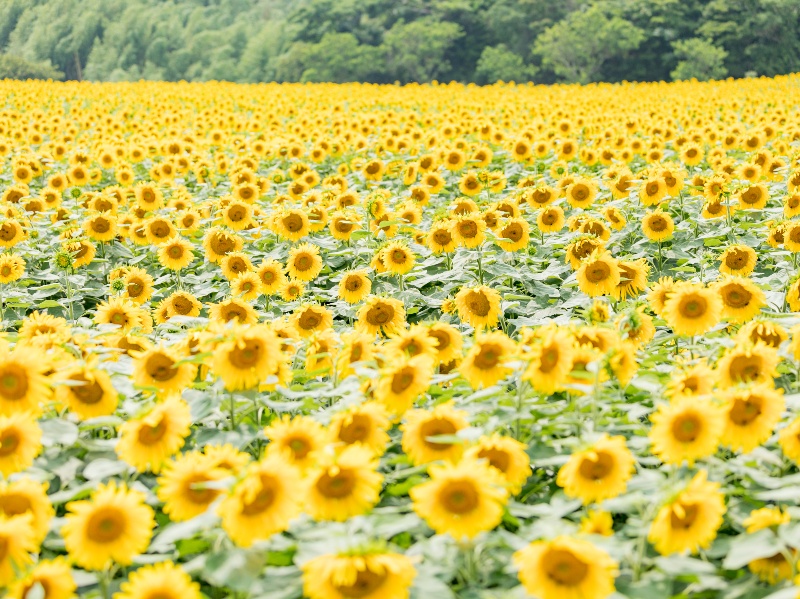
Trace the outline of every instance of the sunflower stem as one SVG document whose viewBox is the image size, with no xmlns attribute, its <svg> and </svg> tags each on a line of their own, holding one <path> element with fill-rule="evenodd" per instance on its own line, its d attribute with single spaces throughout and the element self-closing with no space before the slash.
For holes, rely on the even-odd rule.
<svg viewBox="0 0 800 599">
<path fill-rule="evenodd" d="M 228 395 L 230 399 L 229 406 L 230 430 L 234 431 L 236 426 L 235 411 L 235 400 L 234 395 L 232 392 Z"/>
<path fill-rule="evenodd" d="M 178 290 L 183 290 L 183 288 L 182 279 L 180 274 L 180 270 L 175 270 L 176 280 L 176 282 Z"/>
<path fill-rule="evenodd" d="M 482 262 L 482 253 L 481 248 L 478 248 L 477 257 L 477 263 L 479 283 L 480 285 L 484 285 L 484 280 Z"/>
<path fill-rule="evenodd" d="M 72 272 L 71 268 L 65 271 L 65 287 L 67 303 L 67 307 L 70 323 L 74 323 L 74 312 L 72 300 L 72 288 L 70 280 L 70 275 Z"/>
<path fill-rule="evenodd" d="M 111 599 L 110 586 L 110 573 L 109 569 L 105 569 L 100 573 L 98 575 L 98 579 L 101 595 L 105 599 Z"/>
<path fill-rule="evenodd" d="M 0 330 L 5 330 L 5 299 L 4 295 L 5 285 L 0 284 Z"/>
</svg>

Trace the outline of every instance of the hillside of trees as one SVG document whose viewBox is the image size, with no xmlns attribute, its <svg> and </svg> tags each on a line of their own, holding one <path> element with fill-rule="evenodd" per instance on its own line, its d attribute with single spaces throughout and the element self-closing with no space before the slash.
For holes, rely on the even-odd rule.
<svg viewBox="0 0 800 599">
<path fill-rule="evenodd" d="M 800 70 L 800 2 L 794 0 L 58 0 L 4 0 L 0 5 L 0 77 L 46 77 L 111 81 L 149 79 L 163 80 L 302 81 L 424 82 L 433 80 L 490 83 L 499 80 L 550 82 L 639 81 L 783 74 Z"/>
</svg>

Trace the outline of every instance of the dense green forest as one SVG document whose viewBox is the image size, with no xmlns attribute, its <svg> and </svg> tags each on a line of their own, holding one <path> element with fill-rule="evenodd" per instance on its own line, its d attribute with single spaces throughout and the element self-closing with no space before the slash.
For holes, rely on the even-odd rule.
<svg viewBox="0 0 800 599">
<path fill-rule="evenodd" d="M 736 77 L 781 74 L 800 70 L 800 0 L 3 0 L 0 4 L 0 77 L 53 77 L 110 81 L 148 79 L 171 80 L 420 82 L 435 80 L 486 83 L 497 81 L 576 82 Z"/>
</svg>

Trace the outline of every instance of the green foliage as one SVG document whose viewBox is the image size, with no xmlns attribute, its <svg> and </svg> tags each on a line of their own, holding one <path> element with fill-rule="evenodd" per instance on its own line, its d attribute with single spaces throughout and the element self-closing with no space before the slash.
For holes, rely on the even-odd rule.
<svg viewBox="0 0 800 599">
<path fill-rule="evenodd" d="M 568 17 L 549 28 L 538 38 L 534 47 L 535 53 L 540 55 L 544 66 L 550 68 L 560 77 L 570 81 L 585 83 L 602 80 L 602 68 L 605 63 L 613 59 L 623 59 L 631 50 L 636 50 L 646 37 L 643 31 L 619 15 L 605 3 L 596 3 L 584 10 L 573 12 Z"/>
<path fill-rule="evenodd" d="M 490 84 L 499 81 L 514 81 L 518 82 L 529 80 L 533 75 L 536 69 L 525 65 L 522 57 L 509 50 L 505 44 L 500 44 L 496 46 L 484 48 L 476 68 L 476 82 Z"/>
<path fill-rule="evenodd" d="M 701 81 L 725 78 L 727 71 L 723 63 L 728 53 L 724 50 L 715 46 L 711 42 L 698 38 L 686 40 L 680 40 L 673 44 L 676 56 L 679 60 L 677 67 L 672 72 L 672 79 L 677 80 L 685 80 L 694 78 Z"/>
<path fill-rule="evenodd" d="M 707 77 L 781 74 L 800 70 L 800 3 L 795 0 L 490 0 L 116 0 L 6 0 L 0 3 L 0 51 L 35 62 L 49 62 L 69 79 L 112 80 L 162 79 L 166 80 L 299 81 L 363 81 L 380 83 L 440 80 L 485 83 L 501 79 L 544 83 L 635 80 L 648 81 L 690 76 Z"/>
<path fill-rule="evenodd" d="M 63 78 L 63 73 L 53 68 L 49 63 L 41 62 L 33 62 L 20 57 L 6 54 L 0 54 L 0 80 L 5 79 L 48 79 L 59 80 Z"/>
</svg>

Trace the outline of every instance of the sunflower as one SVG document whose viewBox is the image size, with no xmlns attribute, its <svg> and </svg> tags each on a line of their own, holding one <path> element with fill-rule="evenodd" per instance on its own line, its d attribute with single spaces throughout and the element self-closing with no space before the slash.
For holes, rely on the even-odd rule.
<svg viewBox="0 0 800 599">
<path fill-rule="evenodd" d="M 756 184 L 748 187 L 739 192 L 738 197 L 739 206 L 743 209 L 761 209 L 765 208 L 769 197 L 769 193 L 765 184 Z"/>
<path fill-rule="evenodd" d="M 143 415 L 126 420 L 120 427 L 120 434 L 115 450 L 120 459 L 136 468 L 140 472 L 150 469 L 154 473 L 158 473 L 164 462 L 180 450 L 191 430 L 192 420 L 189 405 L 174 394 L 156 405 Z"/>
<path fill-rule="evenodd" d="M 796 552 L 792 552 L 793 561 L 788 561 L 783 553 L 779 553 L 766 557 L 753 560 L 748 565 L 750 571 L 767 583 L 774 585 L 783 580 L 790 580 L 793 575 L 793 562 L 796 557 Z M 766 507 L 751 511 L 749 516 L 742 522 L 748 534 L 752 534 L 761 530 L 770 529 L 777 531 L 778 527 L 787 524 L 791 521 L 791 516 L 779 507 Z"/>
<path fill-rule="evenodd" d="M 22 257 L 14 254 L 2 254 L 0 257 L 0 283 L 5 284 L 19 280 L 24 275 L 26 263 Z"/>
<path fill-rule="evenodd" d="M 84 365 L 71 368 L 63 373 L 59 374 L 58 381 L 63 383 L 56 387 L 55 398 L 63 405 L 67 406 L 72 413 L 76 414 L 79 420 L 84 420 L 113 414 L 118 404 L 118 394 L 113 385 L 109 374 L 105 371 L 98 368 L 92 368 Z"/>
<path fill-rule="evenodd" d="M 353 330 L 341 335 L 342 347 L 338 355 L 338 362 L 337 364 L 338 376 L 343 379 L 355 373 L 353 365 L 357 363 L 366 362 L 372 360 L 374 353 L 374 349 L 373 345 L 374 337 L 356 330 Z"/>
<path fill-rule="evenodd" d="M 156 211 L 164 206 L 164 199 L 163 192 L 152 184 L 146 183 L 139 183 L 134 189 L 134 194 L 137 204 L 145 211 Z"/>
<path fill-rule="evenodd" d="M 437 352 L 436 348 L 437 340 L 429 335 L 427 327 L 420 325 L 413 325 L 408 329 L 398 331 L 391 335 L 389 340 L 383 346 L 385 353 L 397 353 L 406 354 L 412 357 L 421 354 L 425 354 L 433 358 L 437 358 Z"/>
<path fill-rule="evenodd" d="M 264 429 L 265 436 L 271 441 L 267 448 L 267 456 L 279 457 L 290 464 L 304 471 L 315 465 L 318 452 L 326 445 L 326 431 L 320 424 L 308 416 L 299 415 L 292 418 L 285 414 L 281 418 L 274 421 Z"/>
<path fill-rule="evenodd" d="M 120 592 L 114 594 L 114 599 L 201 599 L 200 585 L 192 581 L 191 577 L 179 566 L 170 561 L 163 561 L 155 564 L 143 566 L 130 574 L 127 581 L 120 584 Z"/>
<path fill-rule="evenodd" d="M 21 413 L 38 414 L 42 406 L 49 400 L 51 392 L 45 372 L 48 367 L 47 363 L 37 349 L 33 347 L 19 345 L 12 350 L 0 346 L 0 415 L 9 415 Z"/>
<path fill-rule="evenodd" d="M 522 218 L 511 218 L 502 223 L 497 232 L 497 244 L 504 250 L 510 252 L 516 252 L 528 246 L 530 238 L 530 226 L 527 221 Z"/>
<path fill-rule="evenodd" d="M 620 273 L 620 281 L 613 290 L 611 296 L 618 301 L 624 301 L 628 296 L 632 297 L 636 297 L 647 288 L 649 267 L 643 258 L 638 260 L 620 260 L 616 263 Z"/>
<path fill-rule="evenodd" d="M 724 306 L 720 294 L 713 289 L 706 288 L 700 284 L 682 283 L 676 284 L 665 303 L 662 315 L 677 335 L 702 335 L 714 327 L 720 320 Z"/>
<path fill-rule="evenodd" d="M 124 484 L 118 487 L 115 481 L 105 484 L 100 484 L 92 494 L 89 500 L 74 501 L 67 504 L 66 521 L 61 531 L 69 557 L 75 563 L 86 570 L 102 570 L 113 562 L 123 566 L 130 565 L 137 556 L 145 552 L 149 544 L 155 523 L 153 510 L 145 502 L 145 493 L 127 488 Z"/>
<path fill-rule="evenodd" d="M 615 592 L 614 580 L 618 572 L 618 565 L 605 551 L 598 548 L 588 541 L 560 536 L 548 541 L 536 541 L 513 554 L 513 563 L 519 569 L 518 577 L 527 593 L 540 599 L 605 599 Z"/>
<path fill-rule="evenodd" d="M 655 175 L 643 181 L 639 190 L 639 197 L 641 204 L 648 207 L 658 205 L 664 198 L 668 192 L 666 183 L 663 177 Z"/>
<path fill-rule="evenodd" d="M 589 510 L 586 516 L 581 518 L 580 527 L 580 531 L 582 534 L 606 536 L 613 536 L 614 532 L 613 527 L 613 520 L 612 515 L 608 512 L 597 510 Z"/>
<path fill-rule="evenodd" d="M 757 257 L 755 250 L 745 245 L 731 245 L 724 251 L 720 257 L 721 263 L 719 269 L 721 273 L 745 277 L 752 273 L 756 265 Z"/>
<path fill-rule="evenodd" d="M 476 444 L 466 450 L 464 454 L 466 459 L 484 460 L 502 476 L 511 495 L 518 493 L 531 474 L 530 461 L 524 444 L 512 438 L 495 433 L 488 436 L 482 436 Z"/>
<path fill-rule="evenodd" d="M 153 389 L 160 393 L 180 392 L 190 386 L 196 375 L 197 367 L 195 363 L 182 361 L 182 356 L 173 348 L 159 345 L 148 349 L 135 356 L 133 378 L 135 384 L 142 388 Z"/>
<path fill-rule="evenodd" d="M 660 508 L 649 530 L 648 538 L 659 554 L 666 555 L 688 551 L 695 553 L 700 549 L 706 549 L 716 537 L 717 531 L 722 524 L 725 511 L 724 497 L 720 490 L 720 484 L 709 482 L 705 471 L 701 470 L 694 477 L 684 490 Z"/>
<path fill-rule="evenodd" d="M 272 295 L 279 291 L 286 282 L 286 277 L 283 270 L 283 266 L 276 260 L 265 260 L 258 268 L 256 272 L 261 282 L 262 288 L 262 293 L 266 295 Z"/>
<path fill-rule="evenodd" d="M 537 226 L 541 233 L 553 233 L 558 232 L 564 227 L 565 221 L 565 216 L 562 208 L 558 206 L 548 206 L 539 211 L 537 215 Z"/>
<path fill-rule="evenodd" d="M 251 326 L 240 326 L 233 329 L 227 339 L 215 346 L 212 361 L 213 372 L 222 379 L 227 390 L 234 391 L 254 388 L 276 371 L 282 358 L 280 343 L 274 332 L 264 325 L 255 325 Z"/>
<path fill-rule="evenodd" d="M 319 247 L 310 243 L 305 243 L 290 249 L 286 270 L 291 278 L 307 282 L 312 281 L 319 274 L 323 267 L 323 262 L 319 254 Z"/>
<path fill-rule="evenodd" d="M 194 259 L 194 254 L 192 251 L 194 247 L 192 243 L 180 236 L 177 235 L 168 239 L 160 244 L 157 254 L 158 259 L 161 266 L 167 269 L 177 271 L 186 268 Z"/>
<path fill-rule="evenodd" d="M 94 322 L 99 325 L 106 324 L 113 324 L 119 327 L 116 332 L 126 334 L 138 328 L 144 328 L 146 323 L 141 309 L 131 301 L 122 297 L 115 297 L 98 305 L 95 313 Z"/>
<path fill-rule="evenodd" d="M 236 297 L 246 302 L 252 301 L 258 298 L 262 287 L 261 282 L 258 276 L 255 272 L 242 272 L 230 281 L 231 294 Z"/>
<path fill-rule="evenodd" d="M 475 342 L 458 368 L 460 372 L 473 388 L 490 387 L 505 378 L 513 370 L 507 364 L 514 356 L 517 345 L 501 331 L 496 331 L 476 336 Z"/>
<path fill-rule="evenodd" d="M 660 277 L 656 284 L 652 286 L 650 291 L 647 296 L 647 299 L 650 307 L 657 315 L 662 316 L 665 308 L 666 302 L 674 290 L 676 283 L 672 277 Z"/>
<path fill-rule="evenodd" d="M 681 396 L 703 396 L 711 394 L 714 386 L 714 373 L 702 359 L 701 361 L 689 367 L 682 367 L 674 371 L 665 391 L 665 395 L 670 398 Z"/>
<path fill-rule="evenodd" d="M 30 525 L 34 542 L 38 545 L 44 540 L 50 529 L 51 521 L 55 514 L 47 495 L 48 484 L 38 482 L 27 477 L 17 478 L 12 482 L 0 481 L 0 517 L 11 518 L 18 516 L 26 515 L 30 517 Z"/>
<path fill-rule="evenodd" d="M 333 416 L 327 429 L 332 443 L 348 445 L 359 445 L 365 447 L 377 455 L 381 455 L 385 449 L 389 436 L 387 432 L 390 427 L 389 415 L 385 408 L 378 403 L 369 401 L 339 412 Z"/>
<path fill-rule="evenodd" d="M 240 325 L 252 325 L 258 323 L 258 315 L 255 309 L 247 302 L 239 298 L 229 298 L 218 303 L 210 305 L 208 309 L 209 319 L 213 322 L 224 324 L 231 322 Z"/>
<path fill-rule="evenodd" d="M 740 277 L 725 276 L 714 284 L 714 288 L 720 295 L 723 305 L 722 315 L 730 321 L 737 323 L 742 323 L 752 319 L 760 312 L 762 307 L 766 305 L 766 298 L 763 291 L 748 279 Z"/>
<path fill-rule="evenodd" d="M 363 553 L 350 551 L 345 554 L 325 554 L 302 563 L 301 569 L 303 574 L 303 593 L 310 599 L 408 599 L 410 586 L 417 575 L 411 559 L 401 554 L 382 552 Z"/>
<path fill-rule="evenodd" d="M 82 240 L 66 242 L 62 245 L 62 250 L 72 255 L 73 260 L 72 267 L 76 269 L 89 264 L 93 261 L 96 255 L 96 247 L 92 242 L 85 239 L 80 239 Z"/>
<path fill-rule="evenodd" d="M 301 281 L 285 279 L 280 289 L 280 295 L 283 300 L 287 302 L 294 301 L 302 297 L 305 292 L 305 286 Z"/>
<path fill-rule="evenodd" d="M 229 203 L 221 209 L 222 222 L 227 226 L 235 231 L 241 231 L 251 225 L 253 221 L 253 207 L 245 201 L 235 200 Z"/>
<path fill-rule="evenodd" d="M 460 215 L 455 219 L 451 221 L 451 232 L 458 245 L 468 248 L 476 248 L 484 242 L 486 237 L 485 232 L 487 227 L 485 220 L 478 216 L 470 214 Z"/>
<path fill-rule="evenodd" d="M 433 375 L 434 363 L 432 358 L 424 353 L 411 357 L 400 355 L 396 356 L 382 369 L 374 391 L 375 398 L 393 414 L 399 415 L 405 413 L 413 404 L 416 398 L 428 388 Z"/>
<path fill-rule="evenodd" d="M 392 334 L 405 326 L 405 310 L 402 301 L 395 298 L 384 298 L 371 295 L 357 312 L 358 319 L 357 328 L 366 333 L 374 335 L 382 331 L 386 334 Z"/>
<path fill-rule="evenodd" d="M 633 473 L 635 462 L 633 456 L 626 446 L 624 437 L 618 436 L 613 437 L 603 434 L 591 447 L 572 454 L 566 464 L 558 471 L 557 484 L 563 487 L 567 496 L 581 499 L 585 504 L 602 501 L 619 496 L 626 491 L 628 481 Z"/>
<path fill-rule="evenodd" d="M 780 361 L 780 357 L 776 349 L 761 342 L 754 344 L 742 344 L 727 350 L 717 363 L 716 369 L 719 387 L 728 388 L 740 383 L 765 383 L 772 384 L 774 378 L 777 374 L 777 366 Z"/>
<path fill-rule="evenodd" d="M 32 592 L 34 588 L 42 588 L 42 594 L 38 595 L 44 599 L 73 599 L 77 586 L 73 578 L 71 568 L 65 557 L 58 557 L 52 560 L 39 561 L 24 577 L 18 579 L 9 586 L 6 598 L 11 599 L 29 599 L 35 596 Z"/>
<path fill-rule="evenodd" d="M 572 337 L 565 330 L 552 327 L 548 327 L 539 331 L 529 354 L 525 357 L 529 360 L 527 366 L 522 375 L 523 379 L 529 381 L 536 390 L 542 393 L 551 394 L 560 389 L 565 382 L 573 367 L 573 360 L 574 354 Z"/>
<path fill-rule="evenodd" d="M 786 330 L 781 326 L 773 321 L 765 320 L 756 320 L 747 323 L 740 328 L 736 335 L 736 340 L 742 343 L 750 343 L 754 344 L 760 342 L 777 349 L 787 340 L 789 336 Z M 790 347 L 797 357 L 795 343 L 795 336 L 793 335 L 792 343 Z"/>
<path fill-rule="evenodd" d="M 581 208 L 585 209 L 589 208 L 594 201 L 597 195 L 597 187 L 594 182 L 590 179 L 579 178 L 574 180 L 565 190 L 565 197 L 568 203 L 574 208 Z"/>
<path fill-rule="evenodd" d="M 416 261 L 414 254 L 406 245 L 400 242 L 393 242 L 382 249 L 382 259 L 385 266 L 388 271 L 394 274 L 399 275 L 405 274 L 413 269 Z"/>
<path fill-rule="evenodd" d="M 471 288 L 466 286 L 461 288 L 455 297 L 459 318 L 475 328 L 483 327 L 492 328 L 497 324 L 500 314 L 500 293 L 484 285 Z"/>
<path fill-rule="evenodd" d="M 154 290 L 153 284 L 154 280 L 152 276 L 142 269 L 137 267 L 130 267 L 127 272 L 122 278 L 124 289 L 124 293 L 123 297 L 131 301 L 136 304 L 142 304 L 148 301 L 152 295 Z"/>
<path fill-rule="evenodd" d="M 660 210 L 656 210 L 646 214 L 642 220 L 642 229 L 644 234 L 649 240 L 659 242 L 670 238 L 674 230 L 674 223 L 672 218 L 669 214 Z"/>
<path fill-rule="evenodd" d="M 231 280 L 243 273 L 250 272 L 254 269 L 248 256 L 242 252 L 234 251 L 225 255 L 220 261 L 220 265 L 223 275 L 226 279 Z"/>
<path fill-rule="evenodd" d="M 364 269 L 346 272 L 339 283 L 338 292 L 339 297 L 348 303 L 353 304 L 357 303 L 364 299 L 370 293 L 372 284 Z"/>
<path fill-rule="evenodd" d="M 0 545 L 3 549 L 0 559 L 0 587 L 7 588 L 10 583 L 18 578 L 17 573 L 25 570 L 28 565 L 32 563 L 31 553 L 37 552 L 39 548 L 31 522 L 31 516 L 27 514 L 8 518 L 0 515 Z"/>
<path fill-rule="evenodd" d="M 9 415 L 0 415 L 0 473 L 7 477 L 12 474 L 26 470 L 32 465 L 34 458 L 40 453 L 42 432 L 37 422 L 30 413 L 22 412 L 5 412 Z"/>
<path fill-rule="evenodd" d="M 427 326 L 427 334 L 432 340 L 434 347 L 434 356 L 439 364 L 445 363 L 450 361 L 458 355 L 460 355 L 463 341 L 460 332 L 450 324 L 442 322 L 437 322 Z"/>
<path fill-rule="evenodd" d="M 457 241 L 453 231 L 453 221 L 446 220 L 440 220 L 432 224 L 426 238 L 426 243 L 428 247 L 434 254 L 447 253 L 453 252 L 457 246 Z"/>
<path fill-rule="evenodd" d="M 457 463 L 463 453 L 464 444 L 459 442 L 437 441 L 430 438 L 438 436 L 455 436 L 458 431 L 469 426 L 465 412 L 453 408 L 451 403 L 437 405 L 433 410 L 408 410 L 404 416 L 405 423 L 400 427 L 403 432 L 402 439 L 402 448 L 415 466 L 441 460 Z"/>
<path fill-rule="evenodd" d="M 724 402 L 723 409 L 726 415 L 725 426 L 720 442 L 735 451 L 750 452 L 767 440 L 780 420 L 785 407 L 782 389 L 775 389 L 766 383 L 762 383 L 740 388 L 731 388 L 722 393 L 720 399 Z"/>
<path fill-rule="evenodd" d="M 725 428 L 725 413 L 709 400 L 686 395 L 674 396 L 670 404 L 661 404 L 651 418 L 653 424 L 649 436 L 652 446 L 652 451 L 665 463 L 678 465 L 687 460 L 691 466 L 695 460 L 707 457 L 715 453 Z"/>
<path fill-rule="evenodd" d="M 315 304 L 304 304 L 295 309 L 291 317 L 291 322 L 301 337 L 305 338 L 309 337 L 315 333 L 329 329 L 333 326 L 333 316 L 329 310 L 323 306 Z"/>
<path fill-rule="evenodd" d="M 0 224 L 0 246 L 8 248 L 12 247 L 23 241 L 26 237 L 26 233 L 21 223 L 17 220 L 13 218 L 9 218 Z"/>
<path fill-rule="evenodd" d="M 205 512 L 211 504 L 222 493 L 219 489 L 207 486 L 230 476 L 227 471 L 214 465 L 208 456 L 195 451 L 186 453 L 167 463 L 158 479 L 157 496 L 165 504 L 163 510 L 174 523 L 191 519 Z"/>
<path fill-rule="evenodd" d="M 203 240 L 203 246 L 205 250 L 207 260 L 214 263 L 220 262 L 222 258 L 230 252 L 241 251 L 243 244 L 242 238 L 235 234 L 227 231 L 218 227 L 214 227 L 207 230 Z"/>
<path fill-rule="evenodd" d="M 457 540 L 474 537 L 480 533 L 494 528 L 501 522 L 508 493 L 501 476 L 483 460 L 462 459 L 458 464 L 431 465 L 429 469 L 430 480 L 411 488 L 409 493 L 414 511 L 422 518 L 439 534 L 448 534 Z"/>
<path fill-rule="evenodd" d="M 345 521 L 352 517 L 368 513 L 379 500 L 383 476 L 377 472 L 378 461 L 371 449 L 358 445 L 349 445 L 337 454 L 321 454 L 318 466 L 306 476 L 309 486 L 305 501 L 305 511 L 316 520 Z"/>
<path fill-rule="evenodd" d="M 166 308 L 169 317 L 178 316 L 191 317 L 195 317 L 199 316 L 202 308 L 201 302 L 193 295 L 185 291 L 175 291 L 167 297 L 164 301 Z"/>
<path fill-rule="evenodd" d="M 591 297 L 613 294 L 621 282 L 621 271 L 618 261 L 607 250 L 597 249 L 587 259 L 582 262 L 576 274 L 580 290 Z"/>
</svg>

